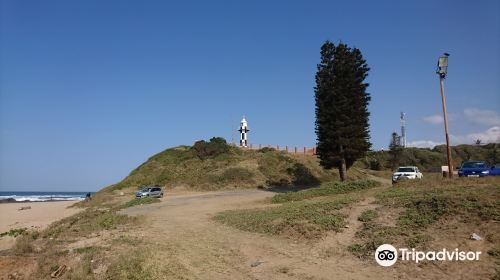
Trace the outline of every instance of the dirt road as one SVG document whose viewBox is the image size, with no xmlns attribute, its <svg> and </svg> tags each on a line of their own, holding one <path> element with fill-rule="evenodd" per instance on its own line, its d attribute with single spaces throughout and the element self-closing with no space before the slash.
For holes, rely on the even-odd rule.
<svg viewBox="0 0 500 280">
<path fill-rule="evenodd" d="M 228 209 L 251 208 L 269 206 L 265 199 L 271 197 L 275 193 L 256 190 L 241 190 L 222 192 L 166 196 L 162 202 L 128 209 L 123 212 L 129 215 L 145 215 L 150 222 L 150 226 L 145 230 L 143 238 L 157 240 L 158 248 L 155 258 L 168 262 L 170 277 L 193 279 L 378 279 L 392 279 L 396 277 L 389 269 L 380 267 L 375 264 L 360 260 L 350 254 L 346 249 L 360 224 L 356 219 L 363 210 L 374 207 L 369 199 L 353 205 L 348 218 L 349 226 L 344 232 L 338 234 L 332 233 L 318 242 L 294 241 L 282 238 L 240 231 L 213 221 L 212 217 L 217 213 Z"/>
</svg>

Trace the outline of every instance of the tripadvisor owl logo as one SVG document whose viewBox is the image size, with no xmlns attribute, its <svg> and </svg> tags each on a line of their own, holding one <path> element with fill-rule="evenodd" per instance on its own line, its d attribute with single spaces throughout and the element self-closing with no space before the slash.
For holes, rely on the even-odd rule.
<svg viewBox="0 0 500 280">
<path fill-rule="evenodd" d="M 393 265 L 398 261 L 398 255 L 401 261 L 409 261 L 417 263 L 424 261 L 478 261 L 482 252 L 480 251 L 462 251 L 457 248 L 450 250 L 444 248 L 438 251 L 427 251 L 427 252 L 415 250 L 415 248 L 410 249 L 406 248 L 401 248 L 397 249 L 393 246 L 389 244 L 383 244 L 378 247 L 375 252 L 375 260 L 380 266 L 388 267 Z"/>
<path fill-rule="evenodd" d="M 395 247 L 389 244 L 384 244 L 379 246 L 376 250 L 375 255 L 375 259 L 378 264 L 386 267 L 391 266 L 395 264 L 397 260 L 397 251 Z"/>
</svg>

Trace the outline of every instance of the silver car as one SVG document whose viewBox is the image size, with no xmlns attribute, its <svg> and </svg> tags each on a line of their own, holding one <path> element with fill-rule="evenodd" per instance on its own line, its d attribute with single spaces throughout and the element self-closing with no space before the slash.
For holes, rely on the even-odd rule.
<svg viewBox="0 0 500 280">
<path fill-rule="evenodd" d="M 140 191 L 136 193 L 136 198 L 151 197 L 156 197 L 160 198 L 163 197 L 163 192 L 161 188 L 157 186 L 149 186 L 151 187 L 146 187 L 144 188 Z"/>
</svg>

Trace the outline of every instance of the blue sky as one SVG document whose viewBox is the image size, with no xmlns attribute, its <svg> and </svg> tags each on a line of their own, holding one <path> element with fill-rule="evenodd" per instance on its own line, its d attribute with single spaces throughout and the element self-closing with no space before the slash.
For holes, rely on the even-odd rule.
<svg viewBox="0 0 500 280">
<path fill-rule="evenodd" d="M 371 140 L 375 149 L 387 148 L 391 132 L 399 130 L 399 111 L 407 112 L 408 141 L 413 145 L 426 146 L 444 142 L 439 83 L 435 70 L 437 58 L 444 52 L 450 52 L 449 75 L 445 83 L 453 143 L 469 143 L 478 136 L 485 142 L 498 142 L 500 133 L 500 1 L 74 1 L 26 1 L 0 0 L 0 190 L 95 190 L 120 180 L 151 155 L 170 147 L 216 136 L 237 139 L 237 127 L 242 116 L 246 116 L 250 126 L 249 143 L 313 146 L 315 142 L 314 123 L 314 78 L 320 47 L 325 40 L 342 41 L 361 50 L 371 68 L 369 78 Z"/>
</svg>

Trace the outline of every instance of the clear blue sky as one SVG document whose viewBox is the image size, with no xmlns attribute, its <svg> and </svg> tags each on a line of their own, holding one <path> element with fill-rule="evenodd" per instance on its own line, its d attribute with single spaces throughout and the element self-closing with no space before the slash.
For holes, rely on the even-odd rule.
<svg viewBox="0 0 500 280">
<path fill-rule="evenodd" d="M 391 132 L 399 129 L 399 111 L 407 112 L 408 141 L 417 147 L 444 142 L 438 79 L 435 73 L 436 58 L 444 52 L 451 53 L 446 89 L 450 116 L 450 129 L 454 143 L 467 143 L 480 136 L 484 142 L 498 141 L 500 127 L 500 1 L 179 1 L 32 1 L 0 0 L 0 190 L 95 190 L 120 180 L 151 155 L 170 147 L 216 136 L 237 139 L 237 127 L 242 116 L 246 116 L 250 126 L 249 143 L 309 146 L 315 145 L 314 120 L 314 78 L 320 47 L 325 40 L 341 41 L 361 49 L 371 69 L 368 80 L 371 96 L 371 140 L 375 149 L 387 147 Z"/>
</svg>

